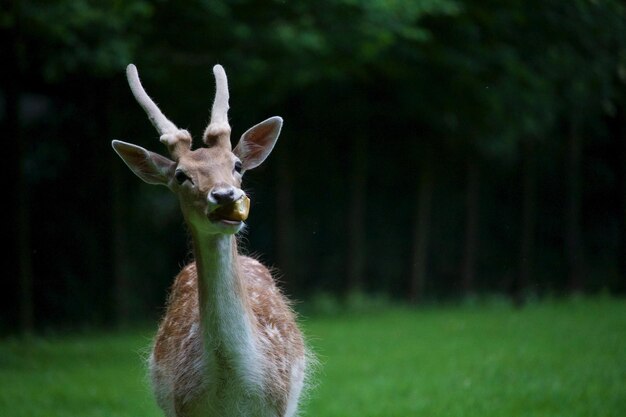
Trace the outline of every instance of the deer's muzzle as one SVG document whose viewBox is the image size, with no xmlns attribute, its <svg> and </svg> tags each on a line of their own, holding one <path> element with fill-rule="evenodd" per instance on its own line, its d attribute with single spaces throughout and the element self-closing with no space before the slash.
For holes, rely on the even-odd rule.
<svg viewBox="0 0 626 417">
<path fill-rule="evenodd" d="M 250 207 L 250 199 L 245 195 L 237 200 L 220 206 L 209 214 L 209 218 L 212 220 L 243 221 L 247 219 Z"/>
</svg>

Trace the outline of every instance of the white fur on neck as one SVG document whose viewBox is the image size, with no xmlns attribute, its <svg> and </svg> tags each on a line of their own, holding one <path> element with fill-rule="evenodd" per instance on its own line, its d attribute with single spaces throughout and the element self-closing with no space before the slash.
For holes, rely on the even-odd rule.
<svg viewBox="0 0 626 417">
<path fill-rule="evenodd" d="M 233 374 L 229 376 L 237 379 L 241 384 L 242 391 L 248 395 L 261 392 L 263 380 L 263 362 L 254 336 L 252 318 L 241 296 L 244 289 L 238 273 L 234 235 L 217 235 L 194 236 L 196 262 L 198 270 L 198 284 L 201 319 L 205 348 L 209 353 L 214 352 L 216 357 L 225 358 Z M 215 363 L 219 366 L 224 364 Z"/>
</svg>

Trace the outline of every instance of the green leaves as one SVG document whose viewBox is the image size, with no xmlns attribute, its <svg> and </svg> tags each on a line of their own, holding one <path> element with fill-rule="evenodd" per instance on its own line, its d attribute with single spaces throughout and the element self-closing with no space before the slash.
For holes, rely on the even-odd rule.
<svg viewBox="0 0 626 417">
<path fill-rule="evenodd" d="M 31 58 L 37 57 L 45 78 L 50 81 L 58 80 L 73 72 L 86 72 L 99 76 L 112 74 L 122 68 L 130 61 L 139 45 L 141 28 L 152 11 L 152 6 L 148 1 L 138 0 L 127 1 L 111 0 L 96 2 L 84 0 L 62 0 L 40 4 L 33 2 L 24 2 L 20 12 L 22 31 L 27 38 L 28 48 L 27 52 Z"/>
</svg>

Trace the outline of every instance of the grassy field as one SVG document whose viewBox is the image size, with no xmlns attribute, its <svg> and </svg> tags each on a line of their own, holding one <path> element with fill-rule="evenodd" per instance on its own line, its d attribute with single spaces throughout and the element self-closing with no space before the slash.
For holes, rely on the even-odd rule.
<svg viewBox="0 0 626 417">
<path fill-rule="evenodd" d="M 302 416 L 321 417 L 379 416 L 384 417 L 424 416 L 529 417 L 552 416 L 575 417 L 626 416 L 626 301 L 604 298 L 541 303 L 517 311 L 501 303 L 484 306 L 438 307 L 413 310 L 399 307 L 366 312 L 303 319 L 303 326 L 321 362 L 314 379 L 315 384 L 303 409 Z M 0 416 L 5 417 L 105 417 L 149 417 L 161 415 L 152 398 L 144 373 L 144 355 L 152 334 L 147 330 L 133 332 L 0 341 Z"/>
</svg>

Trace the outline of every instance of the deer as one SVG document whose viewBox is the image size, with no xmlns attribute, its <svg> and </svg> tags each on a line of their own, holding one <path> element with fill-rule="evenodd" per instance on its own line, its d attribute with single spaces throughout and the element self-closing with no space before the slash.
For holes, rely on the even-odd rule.
<svg viewBox="0 0 626 417">
<path fill-rule="evenodd" d="M 282 128 L 283 119 L 275 115 L 243 132 L 234 150 L 231 144 L 231 128 L 228 120 L 229 100 L 228 82 L 224 68 L 220 64 L 213 67 L 216 86 L 210 121 L 203 134 L 203 145 L 192 150 L 192 135 L 168 120 L 144 89 L 135 66 L 130 63 L 125 72 L 133 95 L 156 129 L 171 158 L 166 157 L 130 143 L 114 139 L 111 146 L 135 175 L 148 184 L 166 186 L 176 195 L 190 236 L 193 261 L 183 267 L 174 280 L 169 293 L 164 315 L 160 322 L 148 361 L 149 375 L 157 403 L 167 417 L 204 417 L 219 416 L 290 417 L 296 415 L 309 364 L 314 360 L 306 346 L 291 303 L 281 291 L 269 269 L 256 259 L 239 253 L 237 234 L 244 229 L 250 206 L 249 196 L 241 188 L 243 173 L 260 165 L 272 151 Z"/>
</svg>

